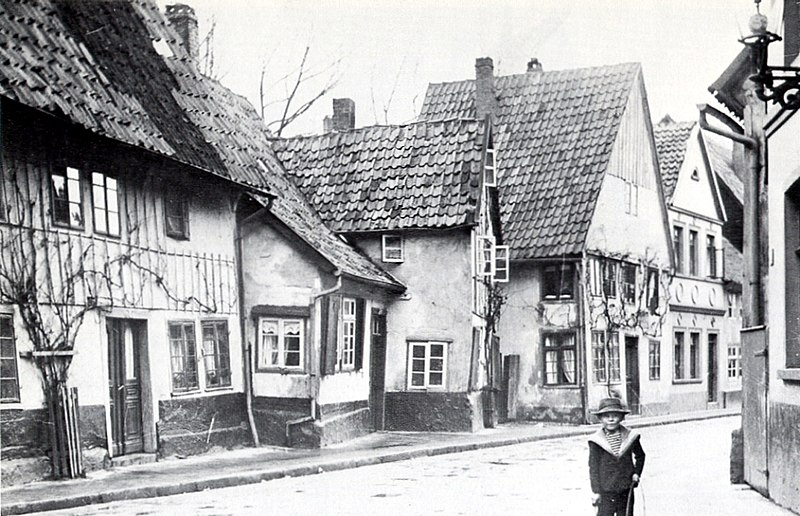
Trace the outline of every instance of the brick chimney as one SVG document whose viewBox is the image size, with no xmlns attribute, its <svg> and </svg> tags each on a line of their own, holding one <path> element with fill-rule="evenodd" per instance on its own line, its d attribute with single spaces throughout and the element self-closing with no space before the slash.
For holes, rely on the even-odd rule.
<svg viewBox="0 0 800 516">
<path fill-rule="evenodd" d="M 325 132 L 336 131 L 346 131 L 354 129 L 355 125 L 355 104 L 353 100 L 348 98 L 340 98 L 338 99 L 333 99 L 333 115 L 324 117 L 323 124 Z"/>
<path fill-rule="evenodd" d="M 493 62 L 490 57 L 476 58 L 475 68 L 476 72 L 476 93 L 475 98 L 476 118 L 481 121 L 488 115 L 494 115 L 497 110 L 497 100 L 494 85 L 494 73 Z"/>
<path fill-rule="evenodd" d="M 527 64 L 527 73 L 534 73 L 544 71 L 541 63 L 538 59 L 534 57 L 529 60 Z"/>
<path fill-rule="evenodd" d="M 192 60 L 197 61 L 199 52 L 198 29 L 198 21 L 194 9 L 188 5 L 182 4 L 175 4 L 166 6 L 165 15 L 170 24 L 175 30 L 179 36 L 186 52 Z"/>
</svg>

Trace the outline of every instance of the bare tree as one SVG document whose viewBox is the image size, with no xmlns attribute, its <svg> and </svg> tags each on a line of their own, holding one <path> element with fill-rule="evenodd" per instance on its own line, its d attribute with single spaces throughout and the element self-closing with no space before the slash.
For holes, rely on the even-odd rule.
<svg viewBox="0 0 800 516">
<path fill-rule="evenodd" d="M 335 60 L 319 69 L 314 69 L 309 64 L 310 46 L 306 44 L 300 63 L 287 73 L 268 84 L 267 81 L 270 59 L 265 59 L 262 65 L 259 87 L 260 101 L 260 111 L 262 118 L 267 119 L 267 111 L 270 106 L 278 106 L 279 110 L 276 118 L 267 122 L 268 129 L 272 130 L 279 138 L 287 127 L 305 113 L 319 100 L 331 91 L 338 83 L 338 68 L 341 62 L 341 58 Z M 276 90 L 281 92 L 275 94 Z"/>
</svg>

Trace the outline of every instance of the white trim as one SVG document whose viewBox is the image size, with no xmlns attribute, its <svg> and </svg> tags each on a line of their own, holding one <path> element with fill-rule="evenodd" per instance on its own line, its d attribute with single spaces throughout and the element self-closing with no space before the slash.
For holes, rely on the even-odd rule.
<svg viewBox="0 0 800 516">
<path fill-rule="evenodd" d="M 495 246 L 495 273 L 492 278 L 492 281 L 496 283 L 508 283 L 510 275 L 510 249 L 508 245 Z"/>
<path fill-rule="evenodd" d="M 496 249 L 494 236 L 487 236 L 479 235 L 476 239 L 476 276 L 481 277 L 494 277 L 496 269 L 495 257 Z M 487 265 L 489 266 L 487 271 Z"/>
<path fill-rule="evenodd" d="M 414 341 L 408 340 L 408 347 L 407 374 L 407 389 L 416 391 L 423 390 L 446 390 L 447 382 L 448 356 L 448 343 L 443 341 Z M 441 358 L 442 362 L 442 371 L 431 371 L 431 360 Z M 442 345 L 442 357 L 431 357 L 431 346 Z M 442 376 L 441 384 L 430 384 L 430 378 L 431 374 L 441 372 Z M 413 374 L 423 374 L 423 385 L 413 385 Z M 414 360 L 422 360 L 425 368 L 421 371 L 413 371 Z M 424 348 L 424 357 L 414 357 L 414 346 Z"/>
<path fill-rule="evenodd" d="M 305 319 L 300 317 L 294 318 L 287 318 L 264 316 L 258 318 L 257 324 L 258 338 L 257 342 L 255 372 L 276 372 L 285 370 L 296 371 L 303 371 L 305 362 Z M 285 325 L 288 323 L 295 323 L 299 324 L 299 363 L 297 366 L 291 365 L 286 365 L 286 359 Z M 271 359 L 272 349 L 267 349 L 264 345 L 264 324 L 268 322 L 272 322 L 276 323 L 278 350 L 278 364 L 271 363 Z"/>
<path fill-rule="evenodd" d="M 487 148 L 485 152 L 485 160 L 483 170 L 483 174 L 484 186 L 497 186 L 497 157 L 494 148 Z M 491 165 L 490 162 L 490 155 L 491 157 Z"/>
<path fill-rule="evenodd" d="M 382 237 L 382 261 L 389 263 L 400 263 L 404 262 L 404 239 L 402 235 L 394 234 L 384 234 Z M 391 246 L 387 244 L 387 239 L 397 238 L 399 241 L 399 246 Z M 399 256 L 389 256 L 392 251 L 399 252 Z"/>
</svg>

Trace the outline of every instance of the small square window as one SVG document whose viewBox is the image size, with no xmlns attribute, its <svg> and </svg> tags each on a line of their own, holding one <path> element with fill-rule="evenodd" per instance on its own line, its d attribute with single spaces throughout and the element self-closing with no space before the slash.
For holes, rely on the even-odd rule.
<svg viewBox="0 0 800 516">
<path fill-rule="evenodd" d="M 486 156 L 484 168 L 484 186 L 496 186 L 497 182 L 496 179 L 496 170 L 495 151 L 491 148 L 486 149 Z"/>
<path fill-rule="evenodd" d="M 382 242 L 382 258 L 383 262 L 390 262 L 399 263 L 404 261 L 404 244 L 402 235 L 383 235 Z"/>
<path fill-rule="evenodd" d="M 494 282 L 505 283 L 509 281 L 509 246 L 501 245 L 503 246 L 495 246 L 495 273 L 493 278 Z"/>
<path fill-rule="evenodd" d="M 408 389 L 443 389 L 446 385 L 447 359 L 447 344 L 443 342 L 413 342 L 409 342 L 408 371 Z"/>
<path fill-rule="evenodd" d="M 477 247 L 477 275 L 485 277 L 494 277 L 496 265 L 495 259 L 496 255 L 496 251 L 495 240 L 493 236 L 478 236 L 476 241 Z"/>
<path fill-rule="evenodd" d="M 113 236 L 120 236 L 120 221 L 118 199 L 118 185 L 116 179 L 105 174 L 94 172 L 92 175 L 92 196 L 94 220 L 94 228 L 97 233 Z"/>
<path fill-rule="evenodd" d="M 572 299 L 574 295 L 575 279 L 575 268 L 573 263 L 565 263 L 564 264 L 548 265 L 543 268 L 542 299 Z"/>
</svg>

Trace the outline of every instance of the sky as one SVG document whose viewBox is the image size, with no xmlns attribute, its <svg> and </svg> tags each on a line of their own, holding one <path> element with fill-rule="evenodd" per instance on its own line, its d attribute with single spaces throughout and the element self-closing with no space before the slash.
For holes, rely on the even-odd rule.
<svg viewBox="0 0 800 516">
<path fill-rule="evenodd" d="M 284 136 L 322 132 L 322 118 L 332 112 L 332 98 L 350 97 L 356 102 L 356 126 L 413 122 L 419 111 L 428 83 L 473 79 L 476 57 L 493 57 L 496 75 L 523 73 L 530 58 L 537 57 L 546 71 L 632 62 L 642 63 L 652 118 L 657 122 L 667 113 L 677 120 L 695 120 L 697 103 L 714 103 L 707 89 L 743 47 L 737 40 L 748 31 L 747 20 L 756 11 L 752 0 L 392 0 L 182 0 L 196 9 L 202 38 L 213 24 L 214 75 L 227 87 L 249 99 L 259 109 L 261 73 L 264 69 L 266 121 L 279 120 L 286 92 L 291 90 L 292 79 L 308 46 L 306 68 L 313 77 L 302 84 L 296 96 L 299 103 L 314 97 L 332 79 L 336 85 L 283 132 Z"/>
</svg>

